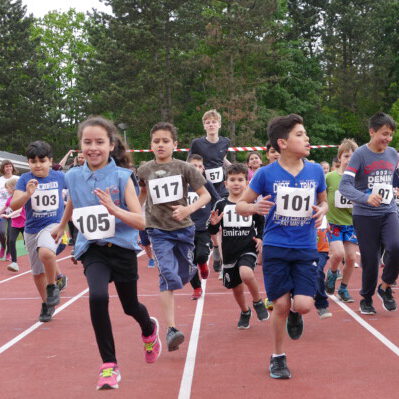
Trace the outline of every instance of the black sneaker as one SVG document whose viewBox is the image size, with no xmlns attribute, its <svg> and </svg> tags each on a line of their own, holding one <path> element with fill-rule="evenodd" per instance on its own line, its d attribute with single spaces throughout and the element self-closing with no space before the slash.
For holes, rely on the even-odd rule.
<svg viewBox="0 0 399 399">
<path fill-rule="evenodd" d="M 287 379 L 291 378 L 291 374 L 290 371 L 287 366 L 286 358 L 285 354 L 281 356 L 274 357 L 272 356 L 270 360 L 270 365 L 269 369 L 270 373 L 270 377 L 277 379 Z"/>
<path fill-rule="evenodd" d="M 54 306 L 48 306 L 47 303 L 42 303 L 42 307 L 41 312 L 39 316 L 39 321 L 44 322 L 48 322 L 52 319 L 52 315 L 53 315 L 55 310 Z"/>
<path fill-rule="evenodd" d="M 377 289 L 377 294 L 380 299 L 381 299 L 384 309 L 388 311 L 393 311 L 397 310 L 397 306 L 395 301 L 392 295 L 392 291 L 391 287 L 387 287 L 386 290 L 383 290 L 380 283 Z"/>
<path fill-rule="evenodd" d="M 47 296 L 47 301 L 46 301 L 48 306 L 54 306 L 59 304 L 60 302 L 60 292 L 59 287 L 55 284 L 50 284 L 46 286 Z"/>
<path fill-rule="evenodd" d="M 270 315 L 269 314 L 268 310 L 266 308 L 263 300 L 262 299 L 257 302 L 253 302 L 253 306 L 258 318 L 258 320 L 263 321 L 268 320 Z"/>
<path fill-rule="evenodd" d="M 167 344 L 168 348 L 168 351 L 174 351 L 179 349 L 179 345 L 183 343 L 185 338 L 183 333 L 175 328 L 173 327 L 169 327 L 167 332 L 166 339 Z"/>
<path fill-rule="evenodd" d="M 359 309 L 361 313 L 367 315 L 376 314 L 376 311 L 372 304 L 372 300 L 361 299 L 363 300 L 360 301 L 360 305 Z"/>
<path fill-rule="evenodd" d="M 61 291 L 66 288 L 68 283 L 68 279 L 66 275 L 61 275 L 56 279 L 56 283 L 59 289 L 59 291 Z"/>
<path fill-rule="evenodd" d="M 296 312 L 294 312 L 290 310 L 290 312 L 288 316 L 286 324 L 287 332 L 290 338 L 294 340 L 296 340 L 300 338 L 303 332 L 304 325 L 302 315 Z"/>
<path fill-rule="evenodd" d="M 248 329 L 250 326 L 251 310 L 249 307 L 247 312 L 242 312 L 241 310 L 240 317 L 240 318 L 237 325 L 238 329 Z"/>
</svg>

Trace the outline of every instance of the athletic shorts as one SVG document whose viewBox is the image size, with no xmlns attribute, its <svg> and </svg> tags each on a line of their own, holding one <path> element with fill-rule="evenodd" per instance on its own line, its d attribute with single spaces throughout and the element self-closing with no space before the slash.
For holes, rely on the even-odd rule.
<svg viewBox="0 0 399 399">
<path fill-rule="evenodd" d="M 290 292 L 292 296 L 299 295 L 314 297 L 316 292 L 317 272 L 317 263 L 319 258 L 319 254 L 316 249 L 295 249 L 265 245 L 263 248 L 263 272 L 265 288 L 270 301 L 273 301 Z"/>
<path fill-rule="evenodd" d="M 327 237 L 329 242 L 339 241 L 346 242 L 350 242 L 357 245 L 358 243 L 357 238 L 354 227 L 353 225 L 342 225 L 330 224 L 330 231 L 327 232 Z"/>
<path fill-rule="evenodd" d="M 58 246 L 51 235 L 51 230 L 59 224 L 53 223 L 43 228 L 40 232 L 31 234 L 31 233 L 24 232 L 24 236 L 26 248 L 27 249 L 33 275 L 37 275 L 45 273 L 44 265 L 39 258 L 38 251 L 39 248 L 46 248 L 50 250 L 56 254 L 57 248 Z"/>
<path fill-rule="evenodd" d="M 240 277 L 239 270 L 241 266 L 245 266 L 250 267 L 253 271 L 256 265 L 257 255 L 254 253 L 243 253 L 238 259 L 235 263 L 229 264 L 223 264 L 223 284 L 226 288 L 231 289 L 236 287 L 243 282 Z"/>
<path fill-rule="evenodd" d="M 189 282 L 197 271 L 197 267 L 193 264 L 194 244 L 194 238 L 195 226 L 193 225 L 188 227 L 172 231 L 163 230 L 154 228 L 147 228 L 146 230 L 151 242 L 153 252 L 159 271 L 159 277 L 160 291 L 181 289 L 185 284 Z"/>
</svg>

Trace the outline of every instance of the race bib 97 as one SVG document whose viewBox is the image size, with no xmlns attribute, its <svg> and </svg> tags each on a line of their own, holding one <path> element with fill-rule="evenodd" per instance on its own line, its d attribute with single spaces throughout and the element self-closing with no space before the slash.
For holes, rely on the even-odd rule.
<svg viewBox="0 0 399 399">
<path fill-rule="evenodd" d="M 79 208 L 75 208 L 73 211 L 72 220 L 75 226 L 84 236 L 88 240 L 95 240 L 104 239 L 115 236 L 115 216 L 109 214 L 108 210 L 102 205 L 98 205 L 94 206 L 91 206 Z"/>
<path fill-rule="evenodd" d="M 339 191 L 338 189 L 336 192 L 335 190 L 334 200 L 334 204 L 336 208 L 353 208 L 353 203 L 342 195 Z"/>
<path fill-rule="evenodd" d="M 207 179 L 211 181 L 213 183 L 218 183 L 222 181 L 223 181 L 223 168 L 221 167 L 217 167 L 219 168 L 207 169 L 205 170 L 205 174 Z"/>
<path fill-rule="evenodd" d="M 277 215 L 291 217 L 311 217 L 313 212 L 312 207 L 314 203 L 314 188 L 296 188 L 292 187 L 278 186 L 276 196 L 276 210 L 275 212 Z"/>
<path fill-rule="evenodd" d="M 182 175 L 175 175 L 173 176 L 168 176 L 163 178 L 153 179 L 148 182 L 149 187 L 149 191 L 153 204 L 159 204 L 171 202 L 179 200 L 183 197 L 183 192 Z"/>
<path fill-rule="evenodd" d="M 44 211 L 49 212 L 58 210 L 59 204 L 59 196 L 58 189 L 42 190 L 36 189 L 31 198 L 31 205 L 33 210 L 37 212 L 42 212 Z"/>
<path fill-rule="evenodd" d="M 390 204 L 393 198 L 393 186 L 389 184 L 383 183 L 375 183 L 372 190 L 372 194 L 377 194 L 381 195 L 382 199 L 381 203 L 386 204 Z"/>
<path fill-rule="evenodd" d="M 252 215 L 246 216 L 244 216 L 237 214 L 235 208 L 237 207 L 234 205 L 227 205 L 224 207 L 223 216 L 223 223 L 224 227 L 250 227 L 252 224 Z"/>
</svg>

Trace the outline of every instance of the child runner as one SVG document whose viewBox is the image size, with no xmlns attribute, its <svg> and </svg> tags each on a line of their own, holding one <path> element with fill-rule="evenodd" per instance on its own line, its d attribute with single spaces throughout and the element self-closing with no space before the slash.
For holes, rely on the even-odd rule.
<svg viewBox="0 0 399 399">
<path fill-rule="evenodd" d="M 392 117 L 380 111 L 369 119 L 369 129 L 370 139 L 369 143 L 361 146 L 353 154 L 345 171 L 338 189 L 344 197 L 353 202 L 353 221 L 360 249 L 362 266 L 362 286 L 360 294 L 363 298 L 360 302 L 360 313 L 365 314 L 376 314 L 372 299 L 377 285 L 380 253 L 380 249 L 383 244 L 385 251 L 383 262 L 385 266 L 382 273 L 381 282 L 378 286 L 377 293 L 381 300 L 385 310 L 392 311 L 396 310 L 397 306 L 392 294 L 391 286 L 396 280 L 399 270 L 399 221 L 393 193 L 393 175 L 398 163 L 398 154 L 394 149 L 388 146 L 392 139 L 396 124 Z"/>
<path fill-rule="evenodd" d="M 323 171 L 325 175 L 330 172 L 330 166 L 328 162 L 327 161 L 324 161 L 320 162 L 321 167 L 322 165 Z"/>
<path fill-rule="evenodd" d="M 292 114 L 275 118 L 268 124 L 268 133 L 272 146 L 280 152 L 281 156 L 279 160 L 261 169 L 254 177 L 237 205 L 237 212 L 242 215 L 260 214 L 267 215 L 263 245 L 263 267 L 266 291 L 274 306 L 271 318 L 274 350 L 270 360 L 270 374 L 271 378 L 286 379 L 292 377 L 286 362 L 286 356 L 283 349 L 284 331 L 287 323 L 287 332 L 292 339 L 299 339 L 303 330 L 302 314 L 308 313 L 313 306 L 316 289 L 316 264 L 319 257 L 316 248 L 316 227 L 320 226 L 327 209 L 324 174 L 320 165 L 304 161 L 310 151 L 309 139 L 303 125 L 303 119 L 298 115 Z M 264 196 L 261 200 L 253 203 L 259 195 Z"/>
<path fill-rule="evenodd" d="M 159 326 L 156 318 L 150 317 L 145 306 L 138 301 L 137 292 L 137 253 L 140 249 L 137 244 L 138 229 L 144 228 L 144 221 L 134 186 L 131 177 L 132 171 L 117 166 L 114 160 L 110 155 L 116 142 L 115 136 L 117 132 L 113 123 L 102 117 L 94 116 L 81 123 L 78 129 L 78 137 L 86 163 L 80 168 L 72 168 L 65 177 L 70 196 L 61 222 L 53 231 L 53 237 L 57 240 L 61 237 L 71 217 L 79 231 L 75 245 L 75 258 L 82 261 L 89 288 L 90 315 L 102 361 L 96 390 L 117 388 L 121 377 L 116 357 L 114 341 L 108 307 L 109 299 L 109 282 L 113 281 L 125 313 L 135 319 L 140 325 L 144 347 L 145 359 L 147 363 L 155 363 L 161 352 L 161 343 L 158 336 Z"/>
<path fill-rule="evenodd" d="M 216 234 L 221 227 L 222 233 L 223 275 L 223 283 L 226 288 L 232 289 L 234 297 L 241 310 L 237 328 L 242 329 L 250 328 L 251 309 L 247 304 L 244 291 L 244 283 L 248 288 L 252 296 L 253 306 L 259 320 L 263 321 L 269 319 L 269 314 L 259 293 L 259 289 L 254 272 L 258 252 L 262 244 L 264 217 L 260 215 L 241 216 L 236 213 L 236 204 L 247 186 L 247 168 L 241 164 L 231 164 L 226 171 L 226 187 L 229 193 L 228 197 L 217 201 L 212 211 L 208 228 L 211 234 Z"/>
<path fill-rule="evenodd" d="M 353 152 L 357 149 L 357 145 L 352 139 L 344 139 L 339 146 L 337 155 L 340 165 L 337 169 L 327 174 L 326 179 L 329 210 L 327 214 L 327 219 L 330 225 L 330 229 L 327 236 L 329 241 L 330 251 L 330 268 L 327 273 L 326 286 L 327 293 L 334 294 L 335 288 L 335 283 L 338 277 L 338 267 L 344 259 L 343 275 L 340 286 L 338 290 L 338 295 L 341 300 L 345 302 L 355 302 L 347 289 L 355 264 L 357 247 L 357 240 L 352 219 L 352 202 L 343 197 L 338 189 L 343 174 L 348 165 Z"/>
<path fill-rule="evenodd" d="M 139 168 L 138 174 L 141 190 L 139 199 L 142 205 L 146 201 L 145 208 L 146 230 L 149 236 L 159 270 L 161 302 L 168 329 L 166 339 L 169 351 L 177 350 L 184 339 L 184 334 L 176 328 L 174 302 L 174 291 L 181 288 L 190 281 L 197 269 L 193 263 L 194 237 L 195 226 L 189 216 L 204 205 L 210 200 L 210 196 L 204 186 L 206 181 L 197 169 L 185 162 L 173 158 L 173 152 L 177 145 L 177 130 L 172 124 L 165 122 L 159 122 L 150 130 L 151 148 L 154 152 L 155 160 L 148 162 Z M 198 200 L 188 205 L 188 184 L 192 187 L 199 196 Z"/>
<path fill-rule="evenodd" d="M 271 145 L 270 141 L 267 141 L 266 146 L 266 155 L 268 162 L 268 164 L 270 164 L 274 162 L 280 158 L 280 153 Z"/>
<path fill-rule="evenodd" d="M 62 172 L 52 170 L 52 150 L 49 144 L 43 141 L 36 141 L 28 145 L 26 154 L 31 171 L 22 175 L 17 182 L 16 187 L 10 206 L 13 210 L 17 210 L 25 206 L 26 214 L 26 220 L 24 236 L 32 271 L 33 278 L 37 289 L 42 299 L 42 307 L 39 320 L 43 322 L 50 321 L 54 312 L 54 308 L 60 301 L 60 293 L 59 288 L 56 284 L 56 255 L 57 245 L 50 233 L 55 224 L 60 222 L 64 207 L 62 191 L 65 187 L 64 176 Z"/>
<path fill-rule="evenodd" d="M 4 213 L 7 208 L 9 208 L 15 189 L 18 179 L 13 178 L 6 181 L 5 186 L 10 196 L 9 196 L 4 207 L 0 212 L 0 217 L 8 219 L 11 221 L 11 226 L 7 244 L 7 248 L 9 249 L 12 263 L 7 266 L 7 269 L 14 272 L 19 272 L 19 266 L 17 262 L 16 241 L 20 233 L 24 234 L 24 228 L 25 224 L 26 216 L 25 208 L 23 207 L 14 211 L 10 213 Z"/>
<path fill-rule="evenodd" d="M 197 154 L 202 156 L 204 161 L 205 173 L 206 179 L 212 182 L 216 190 L 221 197 L 228 195 L 224 183 L 224 166 L 231 164 L 226 158 L 227 153 L 230 145 L 230 139 L 218 135 L 221 127 L 221 114 L 214 109 L 204 112 L 202 119 L 204 129 L 206 132 L 206 137 L 197 138 L 192 141 L 189 154 Z M 212 253 L 213 261 L 213 267 L 215 272 L 220 272 L 222 263 L 219 249 L 220 237 L 212 237 L 213 249 Z"/>
<path fill-rule="evenodd" d="M 195 225 L 194 247 L 194 264 L 198 266 L 198 271 L 191 280 L 190 283 L 194 290 L 191 299 L 196 300 L 202 296 L 201 282 L 199 276 L 200 273 L 202 279 L 207 279 L 209 273 L 209 269 L 207 263 L 209 257 L 211 240 L 207 227 L 210 214 L 215 202 L 221 198 L 209 180 L 207 180 L 205 187 L 211 195 L 211 202 L 210 202 L 192 214 L 191 213 L 191 218 Z M 191 154 L 186 161 L 199 170 L 202 175 L 204 172 L 203 158 L 197 154 Z M 188 199 L 190 204 L 198 200 L 198 196 L 193 189 L 189 186 Z"/>
<path fill-rule="evenodd" d="M 255 173 L 262 165 L 262 159 L 260 153 L 256 151 L 252 151 L 248 153 L 246 160 L 246 162 L 248 170 L 248 181 L 251 181 L 252 178 Z"/>
</svg>

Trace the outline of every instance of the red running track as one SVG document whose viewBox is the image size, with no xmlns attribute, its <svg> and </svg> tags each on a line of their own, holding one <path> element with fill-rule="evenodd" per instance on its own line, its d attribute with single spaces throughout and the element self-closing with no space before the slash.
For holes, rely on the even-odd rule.
<svg viewBox="0 0 399 399">
<path fill-rule="evenodd" d="M 137 324 L 124 315 L 113 288 L 111 292 L 110 310 L 122 379 L 120 389 L 110 392 L 96 392 L 95 387 L 100 360 L 89 318 L 87 294 L 81 296 L 58 313 L 50 323 L 36 324 L 40 308 L 40 300 L 36 292 L 30 273 L 21 274 L 28 270 L 26 257 L 21 257 L 18 262 L 23 266 L 19 277 L 6 281 L 16 275 L 6 270 L 7 262 L 0 262 L 0 361 L 2 372 L 0 377 L 1 399 L 38 398 L 95 398 L 101 395 L 110 395 L 114 398 L 158 399 L 181 398 L 236 398 L 310 399 L 398 397 L 399 383 L 399 313 L 383 311 L 379 299 L 375 299 L 377 315 L 360 317 L 367 322 L 363 327 L 347 310 L 351 309 L 358 315 L 360 269 L 355 269 L 351 292 L 357 302 L 341 307 L 331 300 L 330 306 L 334 317 L 320 321 L 315 311 L 305 317 L 305 333 L 299 341 L 286 340 L 286 352 L 293 379 L 283 381 L 273 380 L 268 375 L 269 358 L 272 351 L 270 321 L 260 322 L 253 316 L 250 330 L 237 330 L 236 325 L 239 312 L 231 293 L 222 287 L 216 273 L 212 273 L 207 283 L 204 301 L 195 302 L 190 299 L 192 288 L 188 286 L 176 295 L 177 326 L 186 334 L 186 341 L 177 352 L 164 351 L 156 364 L 149 365 L 144 362 L 142 342 Z M 165 347 L 165 323 L 160 313 L 157 271 L 146 267 L 147 258 L 139 257 L 140 276 L 139 285 L 140 299 L 160 321 L 163 341 Z M 86 290 L 86 283 L 80 265 L 73 265 L 68 258 L 59 262 L 63 272 L 69 276 L 69 286 L 62 293 L 61 307 Z M 197 307 L 198 347 L 190 338 Z M 373 326 L 385 339 L 388 347 L 369 331 Z M 39 326 L 19 341 L 13 339 L 33 326 Z M 263 291 L 260 267 L 256 274 Z M 190 375 L 183 371 L 193 367 L 192 386 Z M 69 255 L 65 251 L 59 258 Z"/>
</svg>

